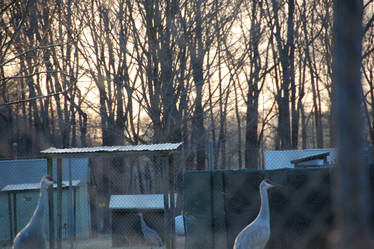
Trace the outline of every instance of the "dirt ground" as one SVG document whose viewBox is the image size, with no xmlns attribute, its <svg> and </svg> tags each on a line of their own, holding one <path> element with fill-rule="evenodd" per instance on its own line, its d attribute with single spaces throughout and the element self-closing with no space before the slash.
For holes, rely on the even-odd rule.
<svg viewBox="0 0 374 249">
<path fill-rule="evenodd" d="M 100 236 L 100 237 L 92 239 L 86 240 L 80 240 L 74 241 L 74 249 L 151 249 L 151 247 L 149 246 L 142 246 L 136 245 L 138 246 L 116 247 L 112 247 L 112 245 L 111 236 Z M 178 236 L 177 235 L 176 242 L 176 249 L 184 249 L 184 237 Z M 63 241 L 62 244 L 62 249 L 70 249 L 70 241 Z M 11 249 L 11 246 L 7 243 L 1 243 L 0 245 L 0 249 Z M 164 249 L 164 247 L 152 247 L 152 249 Z"/>
</svg>

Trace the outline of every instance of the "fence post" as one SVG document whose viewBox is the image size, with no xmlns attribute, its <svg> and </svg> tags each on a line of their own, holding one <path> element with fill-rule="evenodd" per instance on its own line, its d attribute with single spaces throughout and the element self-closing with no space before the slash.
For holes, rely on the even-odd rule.
<svg viewBox="0 0 374 249">
<path fill-rule="evenodd" d="M 361 68 L 362 38 L 363 34 L 362 23 L 363 1 L 335 0 L 334 19 L 335 48 L 334 55 L 334 85 L 336 92 L 336 106 L 338 125 L 338 131 L 339 151 L 335 185 L 336 189 L 335 204 L 336 217 L 339 234 L 335 246 L 340 249 L 348 249 L 353 248 L 370 249 L 369 235 L 370 207 L 369 179 L 368 168 L 364 160 L 363 145 L 363 121 L 361 111 L 362 100 L 361 91 Z"/>
<path fill-rule="evenodd" d="M 7 193 L 8 199 L 8 205 L 9 221 L 9 233 L 10 243 L 12 246 L 13 242 L 13 237 L 14 239 L 13 232 L 13 224 L 12 213 L 11 196 L 11 192 L 9 192 Z"/>
<path fill-rule="evenodd" d="M 62 248 L 62 158 L 57 158 L 57 239 L 58 237 L 57 244 L 57 248 L 60 249 Z"/>
<path fill-rule="evenodd" d="M 55 247 L 55 231 L 54 226 L 55 228 L 54 219 L 54 210 L 53 187 L 48 189 L 48 196 L 49 216 L 49 239 L 50 249 L 54 249 Z M 47 174 L 53 177 L 53 162 L 52 158 L 47 158 Z"/>
<path fill-rule="evenodd" d="M 169 180 L 169 173 L 168 164 L 166 158 L 166 157 L 163 153 L 160 158 L 161 167 L 162 181 L 163 185 L 162 185 L 164 204 L 164 240 L 165 248 L 168 249 L 172 249 L 171 246 L 171 236 L 170 231 L 171 233 L 170 224 L 170 210 L 169 203 L 170 205 Z"/>
<path fill-rule="evenodd" d="M 210 223 L 212 235 L 212 249 L 216 248 L 215 247 L 215 214 L 214 205 L 215 207 L 214 192 L 215 188 L 214 183 L 214 177 L 213 158 L 213 143 L 210 139 L 209 144 L 209 169 L 210 189 L 210 210 L 211 218 L 210 216 L 211 225 Z"/>
<path fill-rule="evenodd" d="M 174 160 L 173 154 L 170 153 L 168 157 L 168 162 L 169 186 L 170 204 L 170 220 L 171 240 L 171 249 L 175 249 L 176 248 L 176 244 L 175 217 L 175 198 L 174 193 L 175 179 Z"/>
</svg>

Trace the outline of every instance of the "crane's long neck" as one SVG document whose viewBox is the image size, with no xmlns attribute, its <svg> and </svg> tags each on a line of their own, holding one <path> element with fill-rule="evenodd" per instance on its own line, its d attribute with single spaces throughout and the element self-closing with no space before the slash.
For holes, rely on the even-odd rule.
<svg viewBox="0 0 374 249">
<path fill-rule="evenodd" d="M 42 186 L 41 185 L 40 191 L 39 200 L 32 219 L 30 222 L 31 223 L 38 223 L 42 224 L 44 213 L 45 205 L 47 197 L 47 191 L 46 187 Z"/>
<path fill-rule="evenodd" d="M 261 204 L 260 210 L 257 218 L 260 219 L 267 221 L 268 224 L 270 224 L 269 204 L 269 202 L 267 190 L 266 188 L 260 188 Z"/>
<path fill-rule="evenodd" d="M 140 216 L 141 224 L 141 228 L 142 230 L 145 229 L 146 226 L 143 216 Z"/>
</svg>

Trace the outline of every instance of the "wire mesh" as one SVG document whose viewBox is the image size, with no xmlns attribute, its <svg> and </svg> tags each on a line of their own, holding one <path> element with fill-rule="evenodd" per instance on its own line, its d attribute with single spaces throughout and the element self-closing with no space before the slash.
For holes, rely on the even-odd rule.
<svg viewBox="0 0 374 249">
<path fill-rule="evenodd" d="M 330 163 L 272 170 L 239 170 L 185 171 L 183 152 L 177 152 L 175 156 L 174 188 L 175 192 L 175 212 L 173 216 L 175 224 L 175 248 L 180 249 L 212 248 L 217 249 L 232 248 L 235 238 L 242 229 L 257 217 L 261 204 L 258 184 L 266 177 L 283 186 L 269 190 L 271 236 L 266 248 L 329 249 L 336 235 L 334 216 L 332 178 L 335 167 Z M 44 217 L 44 232 L 49 243 L 51 238 L 50 233 L 53 225 L 54 238 L 53 248 L 99 249 L 114 248 L 167 248 L 165 240 L 168 235 L 164 196 L 168 158 L 151 155 L 132 155 L 121 157 L 65 158 L 61 161 L 62 189 L 60 198 L 56 184 L 53 190 L 54 205 L 51 210 L 54 218 L 53 224 L 49 218 L 50 210 L 47 204 Z M 32 160 L 0 161 L 0 248 L 10 249 L 14 237 L 28 222 L 38 204 L 40 178 L 47 173 L 47 159 L 36 159 Z M 144 235 L 157 233 L 162 241 L 161 245 L 152 244 L 150 238 Z M 277 153 L 278 161 L 290 160 L 287 153 Z M 53 176 L 57 176 L 58 162 L 53 160 Z M 147 229 L 142 228 L 140 213 L 142 214 Z M 374 171 L 371 166 L 369 176 L 373 179 Z M 374 224 L 374 215 L 371 215 L 371 224 Z"/>
<path fill-rule="evenodd" d="M 336 234 L 334 215 L 332 179 L 334 172 L 334 166 L 327 168 L 311 168 L 264 170 L 241 170 L 206 172 L 191 172 L 186 174 L 185 181 L 186 186 L 185 193 L 185 211 L 188 217 L 186 224 L 187 231 L 186 238 L 186 248 L 232 248 L 237 235 L 259 215 L 262 202 L 259 191 L 259 183 L 264 179 L 270 179 L 280 185 L 269 190 L 270 222 L 270 231 L 271 235 L 266 247 L 274 249 L 289 248 L 301 249 L 332 248 Z M 251 242 L 251 236 L 258 236 L 255 234 L 247 234 L 249 239 L 248 246 Z M 370 176 L 372 180 L 374 170 L 371 166 Z M 259 234 L 266 231 L 258 231 Z"/>
<path fill-rule="evenodd" d="M 52 239 L 54 248 L 141 248 L 149 248 L 151 242 L 146 240 L 141 225 L 139 213 L 143 213 L 144 221 L 148 229 L 153 229 L 160 237 L 163 244 L 157 247 L 164 248 L 165 232 L 165 219 L 163 194 L 165 190 L 165 175 L 167 175 L 167 159 L 154 155 L 140 156 L 135 156 L 100 158 L 101 157 L 62 159 L 61 172 L 62 187 L 60 195 L 56 183 L 53 190 L 53 225 L 49 217 L 49 206 L 47 202 L 43 218 L 45 235 L 48 243 Z M 0 234 L 1 248 L 10 248 L 15 236 L 29 221 L 38 205 L 40 182 L 41 177 L 47 174 L 47 160 L 43 159 L 36 160 L 17 160 L 0 162 L 1 177 L 0 196 L 1 200 L 0 217 Z M 58 168 L 58 161 L 53 159 L 53 175 L 56 179 Z M 181 211 L 177 193 L 175 197 L 176 215 Z M 54 228 L 54 236 L 50 236 L 50 225 Z M 181 239 L 177 237 L 177 243 L 182 244 Z"/>
</svg>

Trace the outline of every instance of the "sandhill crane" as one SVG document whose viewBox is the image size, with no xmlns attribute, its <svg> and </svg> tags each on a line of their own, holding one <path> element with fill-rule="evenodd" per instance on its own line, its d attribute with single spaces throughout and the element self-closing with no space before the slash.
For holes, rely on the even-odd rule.
<svg viewBox="0 0 374 249">
<path fill-rule="evenodd" d="M 143 237 L 147 244 L 151 245 L 152 246 L 156 246 L 160 247 L 163 244 L 161 239 L 157 232 L 151 228 L 146 224 L 142 213 L 138 213 L 138 214 L 140 218 L 141 228 L 143 235 Z"/>
<path fill-rule="evenodd" d="M 31 218 L 24 228 L 16 235 L 13 245 L 12 249 L 43 249 L 47 248 L 46 246 L 46 242 L 44 234 L 43 222 L 43 218 L 47 197 L 47 188 L 54 183 L 53 177 L 47 176 L 43 176 L 40 182 L 40 191 L 39 200 L 36 208 Z"/>
<path fill-rule="evenodd" d="M 176 235 L 183 236 L 185 235 L 185 228 L 184 219 L 184 215 L 179 215 L 175 217 L 175 227 Z"/>
<path fill-rule="evenodd" d="M 277 186 L 270 181 L 271 180 L 266 179 L 261 182 L 259 186 L 261 199 L 261 206 L 258 214 L 254 221 L 253 221 L 242 230 L 237 236 L 234 243 L 233 249 L 264 249 L 270 237 L 270 222 L 269 203 L 267 189 Z"/>
</svg>

